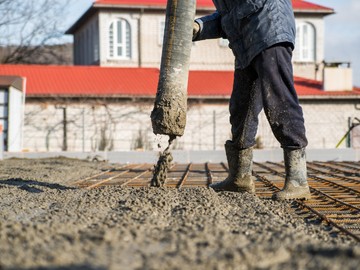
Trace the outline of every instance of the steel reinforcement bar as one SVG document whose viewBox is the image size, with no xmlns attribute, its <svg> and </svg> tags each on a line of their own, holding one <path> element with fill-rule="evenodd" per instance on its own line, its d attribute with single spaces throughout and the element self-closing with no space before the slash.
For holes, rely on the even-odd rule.
<svg viewBox="0 0 360 270">
<path fill-rule="evenodd" d="M 297 200 L 298 209 L 303 209 L 312 214 L 360 242 L 360 181 L 359 177 L 360 167 L 360 163 L 350 162 L 308 162 L 308 180 L 312 196 L 311 200 L 303 201 Z M 113 169 L 104 171 L 96 175 L 77 181 L 73 182 L 73 186 L 90 189 L 112 185 L 117 185 L 129 187 L 149 187 L 153 173 L 154 164 L 130 164 L 118 166 Z M 188 164 L 173 164 L 169 171 L 165 186 L 169 188 L 179 188 L 206 187 L 215 182 L 221 181 L 227 177 L 228 173 L 228 167 L 223 163 L 214 163 L 196 164 L 190 163 Z M 283 185 L 285 176 L 285 169 L 282 163 L 267 162 L 265 163 L 254 163 L 253 173 L 257 180 L 255 182 L 257 195 L 261 198 L 271 198 L 273 192 L 281 189 Z"/>
<path fill-rule="evenodd" d="M 308 163 L 309 170 L 308 179 L 309 184 L 312 195 L 312 199 L 305 201 L 297 200 L 297 203 L 304 209 L 306 209 L 316 215 L 324 221 L 360 242 L 360 183 L 358 179 L 352 179 L 347 176 L 347 170 L 342 171 L 338 163 L 336 165 L 336 174 L 333 173 L 334 167 L 326 163 Z M 268 162 L 266 163 L 254 163 L 264 171 L 259 173 L 254 172 L 254 175 L 261 181 L 267 185 L 279 190 L 280 188 L 276 181 L 269 181 L 269 173 L 275 176 L 279 176 L 283 180 L 285 176 L 284 167 L 281 163 Z M 356 174 L 355 170 L 352 174 Z"/>
</svg>

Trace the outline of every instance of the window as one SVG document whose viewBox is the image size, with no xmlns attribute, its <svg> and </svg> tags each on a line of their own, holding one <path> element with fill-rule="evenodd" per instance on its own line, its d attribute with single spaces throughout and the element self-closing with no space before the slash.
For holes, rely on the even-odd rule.
<svg viewBox="0 0 360 270">
<path fill-rule="evenodd" d="M 126 20 L 122 19 L 117 20 L 112 22 L 109 27 L 109 57 L 119 59 L 131 59 L 131 33 L 130 24 Z"/>
<path fill-rule="evenodd" d="M 301 62 L 314 62 L 315 60 L 315 30 L 313 26 L 309 23 L 302 23 L 304 22 L 297 24 L 296 31 L 296 44 L 294 52 L 294 61 Z"/>
<path fill-rule="evenodd" d="M 165 29 L 165 21 L 163 20 L 162 19 L 159 23 L 159 35 L 158 44 L 161 45 L 163 44 L 164 33 Z"/>
</svg>

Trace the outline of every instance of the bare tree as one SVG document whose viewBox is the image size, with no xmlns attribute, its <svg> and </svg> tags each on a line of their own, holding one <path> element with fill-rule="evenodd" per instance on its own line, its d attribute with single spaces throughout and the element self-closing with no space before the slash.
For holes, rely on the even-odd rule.
<svg viewBox="0 0 360 270">
<path fill-rule="evenodd" d="M 51 58 L 52 62 L 55 59 L 57 63 L 61 63 L 63 55 L 57 53 L 54 49 L 54 45 L 59 44 L 63 35 L 65 29 L 63 24 L 67 11 L 69 0 L 0 0 L 0 50 L 0 63 L 30 63 L 47 64 Z"/>
</svg>

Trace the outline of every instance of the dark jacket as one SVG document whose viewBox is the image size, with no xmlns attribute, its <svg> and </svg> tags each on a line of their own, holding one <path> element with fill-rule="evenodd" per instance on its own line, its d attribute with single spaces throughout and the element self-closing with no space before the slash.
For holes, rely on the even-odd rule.
<svg viewBox="0 0 360 270">
<path fill-rule="evenodd" d="M 200 25 L 200 32 L 194 41 L 221 37 L 229 39 L 229 46 L 232 50 L 236 59 L 236 68 L 242 69 L 248 66 L 252 59 L 263 50 L 278 43 L 287 42 L 291 43 L 293 48 L 295 43 L 295 21 L 292 7 L 291 0 L 213 0 L 217 10 L 214 14 L 206 16 L 196 20 Z"/>
</svg>

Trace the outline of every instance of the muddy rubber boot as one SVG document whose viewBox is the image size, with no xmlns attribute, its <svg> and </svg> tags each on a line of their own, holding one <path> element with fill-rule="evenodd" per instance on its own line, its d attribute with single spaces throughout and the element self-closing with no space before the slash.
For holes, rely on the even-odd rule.
<svg viewBox="0 0 360 270">
<path fill-rule="evenodd" d="M 305 153 L 305 148 L 301 149 L 284 149 L 284 158 L 286 175 L 284 187 L 281 191 L 274 193 L 273 198 L 276 200 L 302 199 L 310 199 L 311 195 L 307 180 L 306 158 Z"/>
<path fill-rule="evenodd" d="M 225 191 L 244 192 L 255 193 L 255 189 L 254 178 L 252 175 L 252 168 L 253 148 L 251 148 L 240 150 L 235 147 L 232 141 L 228 140 L 225 145 L 225 149 L 228 162 L 229 170 L 228 177 L 224 181 L 210 185 L 210 187 L 217 191 Z"/>
</svg>

